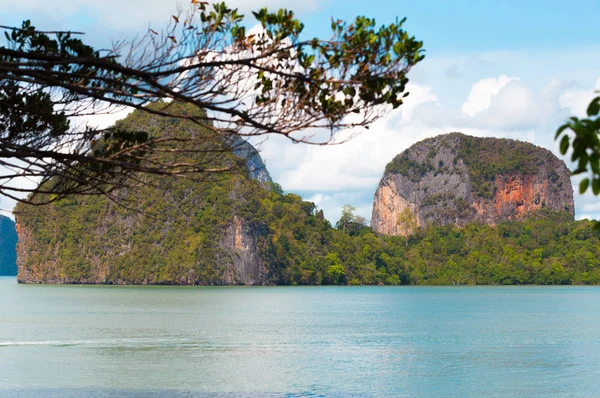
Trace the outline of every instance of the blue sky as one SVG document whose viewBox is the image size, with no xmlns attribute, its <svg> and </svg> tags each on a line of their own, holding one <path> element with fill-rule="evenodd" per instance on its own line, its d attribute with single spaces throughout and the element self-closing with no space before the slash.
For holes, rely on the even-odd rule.
<svg viewBox="0 0 600 398">
<path fill-rule="evenodd" d="M 373 195 L 386 163 L 395 155 L 420 139 L 453 131 L 482 136 L 508 137 L 529 141 L 558 153 L 553 137 L 557 126 L 571 114 L 581 114 L 596 88 L 600 89 L 600 1 L 578 0 L 569 2 L 512 0 L 478 1 L 437 1 L 281 0 L 236 0 L 228 3 L 246 12 L 264 6 L 271 8 L 285 7 L 295 10 L 305 23 L 307 36 L 328 37 L 331 17 L 349 20 L 358 15 L 374 16 L 378 23 L 388 23 L 407 16 L 406 30 L 424 42 L 427 58 L 410 73 L 411 95 L 404 106 L 386 116 L 369 130 L 344 146 L 324 148 L 294 145 L 274 137 L 261 144 L 262 154 L 272 175 L 283 187 L 317 203 L 334 223 L 344 202 L 352 204 L 369 220 Z M 164 0 L 75 0 L 53 1 L 27 0 L 12 1 L 0 0 L 0 24 L 13 25 L 28 17 L 39 28 L 81 30 L 87 32 L 87 40 L 97 46 L 110 46 L 112 41 L 132 37 L 150 26 L 161 27 L 176 10 L 176 1 Z M 576 217 L 600 218 L 600 200 L 590 195 L 576 196 Z M 0 207 L 9 207 L 10 203 L 2 198 Z"/>
</svg>

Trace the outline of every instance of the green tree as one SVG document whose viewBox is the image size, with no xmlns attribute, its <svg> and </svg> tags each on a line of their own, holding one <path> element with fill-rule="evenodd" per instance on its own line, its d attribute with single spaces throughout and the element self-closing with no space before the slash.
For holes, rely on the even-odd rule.
<svg viewBox="0 0 600 398">
<path fill-rule="evenodd" d="M 359 215 L 355 215 L 354 212 L 356 209 L 355 207 L 348 204 L 345 204 L 342 209 L 342 213 L 340 218 L 336 224 L 336 228 L 349 235 L 354 236 L 360 234 L 363 228 L 370 229 L 366 227 L 366 219 Z"/>
<path fill-rule="evenodd" d="M 397 224 L 399 228 L 400 233 L 404 235 L 406 244 L 408 247 L 408 242 L 410 235 L 414 233 L 418 227 L 417 222 L 416 216 L 410 208 L 406 207 L 398 216 L 397 220 Z"/>
<path fill-rule="evenodd" d="M 346 284 L 346 272 L 344 267 L 339 256 L 335 253 L 329 253 L 325 256 L 325 260 L 328 265 L 327 270 L 325 276 L 325 281 L 330 284 Z"/>
<path fill-rule="evenodd" d="M 160 32 L 150 30 L 133 41 L 120 41 L 109 51 L 100 51 L 84 43 L 77 32 L 42 32 L 26 21 L 20 26 L 0 26 L 6 37 L 5 45 L 0 46 L 0 160 L 9 171 L 0 176 L 0 193 L 15 198 L 24 192 L 51 193 L 49 201 L 73 194 L 106 194 L 129 181 L 133 172 L 176 176 L 232 170 L 235 166 L 213 167 L 210 155 L 201 163 L 162 161 L 164 152 L 200 152 L 217 157 L 225 151 L 235 151 L 236 141 L 231 137 L 279 134 L 297 143 L 330 144 L 339 129 L 352 126 L 368 126 L 383 114 L 382 109 L 399 107 L 406 95 L 407 72 L 423 58 L 422 44 L 403 30 L 404 19 L 378 28 L 374 19 L 359 16 L 349 23 L 339 20 L 332 20 L 330 38 L 304 38 L 302 22 L 289 10 L 270 11 L 262 9 L 252 14 L 263 28 L 259 33 L 248 34 L 244 26 L 249 20 L 224 4 L 191 0 L 189 13 L 171 16 L 169 26 Z M 114 128 L 98 130 L 72 121 L 89 114 L 108 113 L 127 107 L 162 116 L 192 121 L 211 133 L 195 137 L 148 136 L 147 132 Z M 146 106 L 165 98 L 207 110 L 201 114 L 176 112 L 168 101 L 153 107 Z M 12 182 L 18 177 L 41 179 L 42 184 L 35 188 L 16 187 Z M 314 128 L 328 131 L 329 135 L 316 142 Z"/>
<path fill-rule="evenodd" d="M 336 224 L 336 228 L 345 232 L 349 229 L 351 225 L 354 221 L 355 217 L 353 213 L 356 209 L 355 207 L 348 204 L 345 204 L 342 209 L 342 213 L 340 218 Z"/>
</svg>

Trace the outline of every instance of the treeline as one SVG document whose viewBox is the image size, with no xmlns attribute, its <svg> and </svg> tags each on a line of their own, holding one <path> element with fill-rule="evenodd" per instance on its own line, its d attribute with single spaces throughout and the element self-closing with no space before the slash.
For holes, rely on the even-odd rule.
<svg viewBox="0 0 600 398">
<path fill-rule="evenodd" d="M 344 230 L 339 222 L 338 229 L 332 228 L 328 221 L 317 217 L 312 209 L 296 195 L 287 195 L 278 200 L 272 197 L 262 200 L 270 211 L 269 227 L 273 234 L 269 256 L 271 282 L 281 284 L 374 284 L 397 285 L 403 284 L 422 285 L 437 284 L 441 285 L 580 284 L 600 284 L 600 235 L 594 232 L 590 221 L 572 221 L 568 213 L 554 213 L 543 211 L 522 222 L 508 222 L 493 226 L 473 223 L 462 228 L 452 226 L 430 227 L 419 230 L 409 238 L 376 236 L 370 228 L 360 224 Z"/>
<path fill-rule="evenodd" d="M 386 285 L 600 284 L 600 235 L 594 231 L 590 221 L 573 221 L 568 213 L 542 212 L 524 222 L 507 222 L 494 226 L 470 224 L 462 228 L 450 226 L 418 228 L 409 238 L 378 236 L 347 208 L 335 228 L 314 205 L 293 194 L 283 195 L 276 184 L 270 191 L 257 182 L 229 175 L 199 184 L 182 181 L 173 182 L 135 195 L 142 208 L 163 215 L 166 220 L 134 214 L 101 198 L 68 199 L 47 207 L 34 208 L 21 217 L 35 243 L 28 255 L 26 267 L 46 267 L 40 271 L 52 284 L 61 279 L 73 283 L 98 283 L 98 273 L 103 272 L 106 283 L 222 285 L 225 263 L 232 260 L 223 246 L 222 237 L 235 215 L 246 222 L 257 242 L 257 251 L 267 268 L 265 284 L 302 285 L 349 284 Z"/>
</svg>

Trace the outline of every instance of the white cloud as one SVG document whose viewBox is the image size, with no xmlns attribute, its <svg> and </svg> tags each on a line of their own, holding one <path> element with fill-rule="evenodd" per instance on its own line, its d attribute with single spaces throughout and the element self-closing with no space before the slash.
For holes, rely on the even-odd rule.
<svg viewBox="0 0 600 398">
<path fill-rule="evenodd" d="M 411 93 L 406 99 L 405 104 L 396 110 L 391 111 L 384 117 L 346 143 L 332 146 L 292 146 L 286 143 L 267 141 L 261 154 L 272 167 L 277 161 L 270 156 L 284 160 L 283 172 L 276 177 L 285 189 L 291 191 L 317 190 L 321 192 L 333 192 L 341 190 L 369 190 L 378 183 L 385 165 L 397 154 L 419 139 L 434 135 L 441 131 L 421 133 L 413 129 L 404 130 L 400 125 L 408 126 L 412 118 L 412 113 L 420 103 L 436 100 L 429 87 L 411 85 L 409 89 Z M 293 159 L 292 165 L 289 159 Z"/>
<path fill-rule="evenodd" d="M 584 218 L 600 220 L 600 197 L 596 196 L 589 189 L 586 193 L 582 195 L 576 195 L 576 211 L 577 219 L 584 219 Z M 579 181 L 585 177 L 581 176 L 577 176 L 576 178 L 573 178 L 573 187 L 576 192 L 578 192 L 579 186 Z"/>
<path fill-rule="evenodd" d="M 511 80 L 504 85 L 499 91 L 492 96 L 491 101 L 488 107 L 475 115 L 475 123 L 488 128 L 498 129 L 519 130 L 535 127 L 541 123 L 541 112 L 534 94 L 528 87 L 518 80 Z"/>
<path fill-rule="evenodd" d="M 403 104 L 400 109 L 403 121 L 407 122 L 411 120 L 416 109 L 423 103 L 437 103 L 439 98 L 434 94 L 431 86 L 423 86 L 410 83 L 407 86 L 407 91 L 409 92 L 409 96 L 405 99 Z"/>
<path fill-rule="evenodd" d="M 483 79 L 473 85 L 466 101 L 462 106 L 462 112 L 467 115 L 472 117 L 476 115 L 476 114 L 489 108 L 492 102 L 493 97 L 497 95 L 510 81 L 518 81 L 518 79 L 514 77 L 509 77 L 505 75 L 502 75 L 497 78 L 494 77 Z"/>
<path fill-rule="evenodd" d="M 320 205 L 323 201 L 324 197 L 323 194 L 319 193 L 318 193 L 313 196 L 307 199 L 307 201 L 315 203 L 316 206 Z"/>
<path fill-rule="evenodd" d="M 572 114 L 576 116 L 582 117 L 586 115 L 587 106 L 594 97 L 598 95 L 594 90 L 600 90 L 600 77 L 596 82 L 594 88 L 586 88 L 572 89 L 565 92 L 559 97 L 559 103 L 562 108 L 569 109 Z"/>
</svg>

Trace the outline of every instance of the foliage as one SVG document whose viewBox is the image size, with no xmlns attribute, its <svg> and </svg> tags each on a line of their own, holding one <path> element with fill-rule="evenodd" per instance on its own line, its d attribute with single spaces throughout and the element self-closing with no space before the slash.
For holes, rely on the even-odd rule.
<svg viewBox="0 0 600 398">
<path fill-rule="evenodd" d="M 348 204 L 345 204 L 342 209 L 342 213 L 340 219 L 336 224 L 336 228 L 352 236 L 359 234 L 362 229 L 366 227 L 366 220 L 362 216 L 353 214 L 356 208 Z"/>
<path fill-rule="evenodd" d="M 537 173 L 539 157 L 532 154 L 538 150 L 533 144 L 520 141 L 491 138 L 484 139 L 465 135 L 461 137 L 461 144 L 458 149 L 456 158 L 463 160 L 469 169 L 473 190 L 480 196 L 486 198 L 493 196 L 495 188 L 494 183 L 496 174 L 511 174 L 515 173 L 524 175 Z"/>
<path fill-rule="evenodd" d="M 589 176 L 581 180 L 579 188 L 580 194 L 584 193 L 590 188 L 594 195 L 600 195 L 600 97 L 595 97 L 590 103 L 587 109 L 587 118 L 582 118 L 572 117 L 556 131 L 555 139 L 560 139 L 560 151 L 564 156 L 570 149 L 572 150 L 571 159 L 573 162 L 577 162 L 577 167 L 571 174 L 577 175 L 589 172 Z M 600 229 L 600 224 L 597 224 L 595 228 Z"/>
<path fill-rule="evenodd" d="M 401 174 L 407 176 L 412 182 L 419 182 L 421 178 L 428 172 L 432 171 L 433 167 L 428 163 L 421 163 L 414 160 L 409 157 L 408 153 L 404 152 L 396 157 L 389 163 L 386 166 L 385 172 L 388 173 Z"/>
<path fill-rule="evenodd" d="M 416 216 L 410 208 L 406 207 L 398 216 L 397 220 L 397 224 L 401 232 L 405 237 L 406 241 L 406 245 L 408 245 L 409 236 L 415 232 L 418 226 Z"/>
<path fill-rule="evenodd" d="M 13 171 L 0 175 L 0 193 L 18 200 L 22 191 L 52 194 L 44 197 L 52 202 L 68 195 L 110 194 L 132 181 L 128 178 L 136 172 L 160 175 L 200 174 L 224 171 L 202 163 L 186 164 L 161 161 L 163 151 L 212 152 L 216 149 L 206 145 L 209 137 L 221 152 L 220 137 L 280 134 L 297 143 L 328 144 L 340 128 L 361 126 L 367 127 L 390 109 L 400 106 L 406 94 L 407 72 L 423 58 L 422 44 L 403 29 L 404 20 L 378 27 L 374 19 L 358 16 L 350 23 L 333 19 L 330 39 L 301 38 L 304 25 L 289 9 L 269 12 L 266 8 L 252 14 L 262 27 L 260 32 L 248 34 L 244 26 L 248 21 L 238 11 L 223 4 L 192 0 L 188 14 L 173 15 L 167 28 L 159 32 L 151 29 L 134 41 L 118 41 L 110 51 L 100 51 L 84 43 L 77 32 L 41 32 L 26 20 L 21 27 L 1 26 L 7 43 L 0 47 L 0 160 Z M 149 113 L 193 122 L 205 130 L 200 142 L 193 136 L 182 138 L 148 135 L 135 129 L 127 130 L 119 126 L 99 130 L 76 121 L 89 114 L 106 114 L 122 108 L 132 108 Z M 181 113 L 168 102 L 158 102 L 166 98 L 207 110 L 203 113 Z M 14 178 L 40 178 L 43 184 L 33 189 L 14 186 Z M 315 135 L 315 129 L 327 133 Z M 186 140 L 186 145 L 172 145 Z"/>
</svg>

